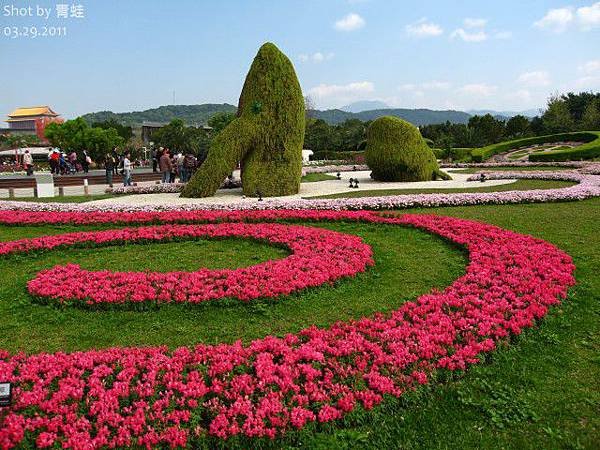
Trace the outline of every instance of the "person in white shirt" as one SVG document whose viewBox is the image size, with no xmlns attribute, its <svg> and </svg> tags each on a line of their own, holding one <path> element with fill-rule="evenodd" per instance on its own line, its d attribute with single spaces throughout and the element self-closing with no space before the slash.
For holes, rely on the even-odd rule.
<svg viewBox="0 0 600 450">
<path fill-rule="evenodd" d="M 131 186 L 132 184 L 131 174 L 132 172 L 132 165 L 130 159 L 130 154 L 126 153 L 123 160 L 123 180 L 124 186 Z"/>
<path fill-rule="evenodd" d="M 31 176 L 33 173 L 33 159 L 31 154 L 29 150 L 25 150 L 25 152 L 23 156 L 23 165 L 25 166 L 26 170 L 28 176 Z"/>
</svg>

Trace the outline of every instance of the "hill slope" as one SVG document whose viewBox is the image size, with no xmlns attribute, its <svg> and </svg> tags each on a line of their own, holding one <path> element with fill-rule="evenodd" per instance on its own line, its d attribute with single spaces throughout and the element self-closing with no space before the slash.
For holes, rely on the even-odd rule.
<svg viewBox="0 0 600 450">
<path fill-rule="evenodd" d="M 93 113 L 89 113 L 82 116 L 89 123 L 99 122 L 113 119 L 125 125 L 140 125 L 143 121 L 164 122 L 168 122 L 178 117 L 188 124 L 205 124 L 210 117 L 216 113 L 221 112 L 235 112 L 237 109 L 234 105 L 226 104 L 177 105 L 168 105 L 143 111 L 139 111 L 124 113 L 116 113 L 109 111 L 102 111 Z"/>
<path fill-rule="evenodd" d="M 145 121 L 158 122 L 168 122 L 178 117 L 188 124 L 205 124 L 212 115 L 219 112 L 235 112 L 237 108 L 232 104 L 224 104 L 176 105 L 169 105 L 141 111 L 122 113 L 116 113 L 109 111 L 103 111 L 86 114 L 82 116 L 89 123 L 99 122 L 113 119 L 125 125 L 139 125 Z M 372 120 L 386 115 L 398 117 L 408 121 L 418 126 L 423 125 L 441 123 L 448 121 L 455 123 L 467 123 L 471 116 L 467 113 L 454 110 L 440 111 L 425 109 L 389 109 L 385 108 L 358 112 L 354 113 L 336 109 L 322 111 L 313 109 L 310 113 L 311 117 L 324 120 L 330 124 L 338 124 L 350 119 L 358 119 L 362 121 Z"/>
<path fill-rule="evenodd" d="M 331 124 L 337 124 L 349 119 L 355 118 L 364 121 L 373 120 L 383 116 L 393 116 L 401 118 L 417 126 L 422 125 L 441 123 L 448 121 L 455 123 L 467 123 L 471 115 L 465 112 L 450 110 L 440 111 L 425 109 L 402 109 L 398 108 L 394 109 L 378 109 L 353 113 L 348 112 L 337 109 L 322 111 L 317 110 L 311 111 L 311 116 L 318 119 L 322 119 Z"/>
</svg>

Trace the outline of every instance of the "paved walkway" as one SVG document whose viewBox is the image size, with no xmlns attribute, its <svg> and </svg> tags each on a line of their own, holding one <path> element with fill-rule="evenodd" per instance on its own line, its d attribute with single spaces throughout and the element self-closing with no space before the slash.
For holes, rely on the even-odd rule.
<svg viewBox="0 0 600 450">
<path fill-rule="evenodd" d="M 452 175 L 453 179 L 448 181 L 407 182 L 375 182 L 370 177 L 370 171 L 345 172 L 341 174 L 341 180 L 329 180 L 317 182 L 302 183 L 299 194 L 283 197 L 273 197 L 264 200 L 267 202 L 271 199 L 286 200 L 295 200 L 322 195 L 334 194 L 357 191 L 357 189 L 349 188 L 349 178 L 359 178 L 359 190 L 418 189 L 441 189 L 472 188 L 487 187 L 512 183 L 516 180 L 490 180 L 483 183 L 465 181 L 473 174 L 455 173 L 455 169 L 446 169 Z M 213 204 L 226 204 L 256 202 L 257 198 L 244 198 L 241 189 L 220 189 L 214 197 L 196 199 L 182 198 L 177 194 L 152 194 L 134 195 L 104 199 L 89 202 L 90 205 L 165 205 L 188 204 L 206 205 Z"/>
</svg>

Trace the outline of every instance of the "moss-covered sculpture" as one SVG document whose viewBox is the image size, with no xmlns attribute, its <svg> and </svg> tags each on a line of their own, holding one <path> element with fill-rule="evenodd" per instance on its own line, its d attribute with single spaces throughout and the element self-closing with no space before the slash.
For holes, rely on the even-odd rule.
<svg viewBox="0 0 600 450">
<path fill-rule="evenodd" d="M 377 119 L 372 122 L 367 131 L 367 142 L 365 156 L 366 162 L 372 172 L 372 178 L 378 181 L 422 181 L 433 180 L 437 178 L 450 179 L 448 175 L 440 170 L 433 152 L 426 144 L 419 131 L 415 126 L 399 118 L 386 116 Z"/>
<path fill-rule="evenodd" d="M 227 176 L 235 167 L 240 160 L 243 169 L 241 175 L 244 195 L 281 196 L 296 194 L 299 190 L 302 172 L 302 150 L 305 126 L 304 98 L 292 63 L 273 43 L 266 43 L 260 48 L 247 76 L 239 100 L 237 117 L 214 139 L 205 161 L 184 189 L 181 195 L 185 197 L 205 197 L 213 195 Z"/>
</svg>

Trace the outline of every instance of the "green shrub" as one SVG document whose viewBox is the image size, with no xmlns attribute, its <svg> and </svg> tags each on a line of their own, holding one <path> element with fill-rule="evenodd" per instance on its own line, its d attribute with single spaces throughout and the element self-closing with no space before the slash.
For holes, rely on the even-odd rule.
<svg viewBox="0 0 600 450">
<path fill-rule="evenodd" d="M 222 130 L 212 142 L 206 160 L 182 192 L 183 197 L 204 197 L 213 195 L 227 175 L 233 170 L 239 160 L 242 164 L 242 182 L 244 194 L 254 196 L 259 192 L 264 196 L 283 196 L 298 193 L 302 172 L 302 150 L 305 126 L 304 98 L 293 65 L 285 55 L 272 43 L 266 43 L 260 48 L 247 75 L 238 104 L 238 117 Z"/>
<path fill-rule="evenodd" d="M 583 145 L 576 147 L 554 152 L 529 154 L 529 161 L 559 161 L 589 159 L 600 155 L 600 132 L 594 131 L 585 131 L 581 132 L 564 133 L 542 136 L 538 136 L 503 142 L 472 150 L 473 160 L 476 162 L 481 162 L 496 154 L 520 148 L 537 144 L 542 144 L 551 142 L 572 141 L 584 142 Z"/>
<path fill-rule="evenodd" d="M 435 179 L 436 177 L 449 178 L 446 174 L 440 171 L 434 153 L 425 143 L 418 129 L 414 125 L 395 117 L 388 116 L 379 118 L 372 122 L 367 131 L 367 143 L 365 156 L 366 162 L 372 172 L 372 177 L 379 181 L 422 181 Z"/>
</svg>

